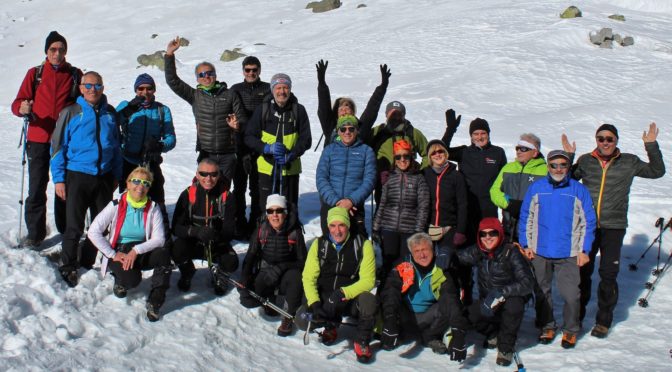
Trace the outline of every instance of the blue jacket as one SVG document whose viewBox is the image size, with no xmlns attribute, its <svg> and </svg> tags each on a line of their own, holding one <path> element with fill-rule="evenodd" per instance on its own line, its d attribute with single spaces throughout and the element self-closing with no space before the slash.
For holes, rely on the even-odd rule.
<svg viewBox="0 0 672 372">
<path fill-rule="evenodd" d="M 375 155 L 372 149 L 358 139 L 350 146 L 345 146 L 341 141 L 336 141 L 327 146 L 323 151 L 318 164 L 316 178 L 316 184 L 322 201 L 330 206 L 334 206 L 339 200 L 346 198 L 351 200 L 355 206 L 363 203 L 371 193 L 374 187 L 376 176 L 376 170 Z"/>
<path fill-rule="evenodd" d="M 577 256 L 579 252 L 589 253 L 593 242 L 596 225 L 596 216 L 588 189 L 577 181 L 568 176 L 558 184 L 549 175 L 534 182 L 527 190 L 521 209 L 519 221 L 519 237 L 521 246 L 530 248 L 537 254 L 546 258 L 565 258 Z"/>
<path fill-rule="evenodd" d="M 124 159 L 133 164 L 139 164 L 142 160 L 144 143 L 151 138 L 157 138 L 163 145 L 162 152 L 167 152 L 173 149 L 176 144 L 176 138 L 170 109 L 166 106 L 155 101 L 147 108 L 141 107 L 128 118 L 120 114 L 120 123 L 122 134 L 122 152 Z M 121 113 L 128 105 L 128 101 L 122 101 L 117 107 L 116 111 Z"/>
<path fill-rule="evenodd" d="M 52 139 L 51 154 L 51 168 L 53 183 L 64 183 L 66 170 L 75 171 L 91 175 L 101 175 L 112 172 L 116 180 L 120 180 L 122 176 L 122 160 L 120 148 L 120 136 L 118 128 L 117 114 L 114 108 L 107 104 L 107 99 L 104 94 L 97 106 L 97 111 L 85 101 L 82 96 L 78 97 L 76 103 L 65 108 L 60 113 Z"/>
</svg>

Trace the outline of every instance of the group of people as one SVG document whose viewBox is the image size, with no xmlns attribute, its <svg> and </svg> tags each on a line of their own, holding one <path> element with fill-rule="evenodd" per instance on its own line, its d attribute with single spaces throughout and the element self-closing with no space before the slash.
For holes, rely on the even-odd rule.
<svg viewBox="0 0 672 372">
<path fill-rule="evenodd" d="M 666 173 L 654 123 L 642 134 L 649 162 L 619 150 L 617 127 L 606 123 L 596 130 L 596 149 L 575 159 L 576 146 L 563 135 L 561 149 L 542 154 L 540 138 L 526 132 L 515 145 L 516 159 L 508 163 L 504 149 L 491 143 L 489 122 L 479 117 L 469 123 L 470 144 L 450 147 L 462 117 L 447 109 L 444 138 L 430 140 L 406 118 L 406 107 L 397 100 L 386 105 L 384 123 L 374 126 L 392 75 L 386 64 L 380 66 L 381 80 L 358 119 L 355 101 L 345 96 L 332 100 L 326 80 L 327 60 L 317 62 L 318 112 L 324 143 L 316 172 L 322 234 L 307 248 L 298 212 L 301 157 L 313 144 L 308 114 L 291 90 L 291 77 L 276 73 L 269 83 L 260 80 L 261 62 L 251 55 L 242 60 L 244 81 L 229 88 L 217 79 L 215 65 L 204 61 L 195 66 L 196 89 L 178 77 L 174 62 L 181 39 L 170 40 L 165 53 L 165 79 L 172 91 L 191 105 L 196 123 L 198 166 L 192 182 L 178 197 L 171 223 L 166 209 L 161 155 L 177 146 L 170 108 L 155 100 L 156 84 L 149 74 L 140 74 L 133 85 L 135 97 L 114 107 L 107 102 L 102 76 L 92 70 L 85 73 L 66 62 L 67 40 L 54 30 L 45 41 L 45 62 L 28 70 L 11 110 L 29 121 L 26 146 L 29 169 L 29 187 L 24 216 L 29 232 L 22 245 L 37 248 L 46 236 L 46 190 L 50 170 L 56 193 L 54 209 L 57 230 L 63 235 L 60 272 L 68 286 L 77 286 L 80 268 L 92 269 L 98 251 L 103 255 L 102 272 L 110 271 L 114 277 L 113 295 L 122 298 L 141 281 L 141 270 L 154 269 L 147 304 L 147 319 L 158 321 L 175 263 L 180 272 L 177 289 L 189 292 L 196 270 L 193 259 L 206 260 L 215 294 L 227 294 L 231 277 L 240 265 L 231 240 L 250 240 L 238 284 L 241 305 L 251 308 L 261 306 L 259 296 L 275 303 L 283 299 L 290 317 L 283 317 L 277 335 L 290 336 L 298 319 L 309 319 L 308 327 L 318 326 L 323 344 L 335 343 L 343 316 L 356 318 L 355 354 L 361 363 L 371 360 L 371 337 L 378 335 L 384 350 L 394 349 L 404 337 L 417 334 L 423 345 L 460 362 L 466 358 L 466 332 L 472 328 L 485 335 L 484 347 L 498 349 L 497 364 L 510 365 L 526 303 L 534 296 L 540 343 L 551 343 L 560 329 L 553 316 L 552 287 L 553 278 L 564 302 L 561 346 L 573 349 L 590 301 L 596 254 L 600 251 L 598 310 L 591 336 L 607 337 L 618 298 L 617 273 L 626 228 L 629 189 L 634 177 L 659 178 Z M 377 204 L 369 233 L 366 228 L 364 202 L 372 195 Z M 85 240 L 80 242 L 88 209 L 92 221 Z M 473 266 L 477 270 L 478 298 L 473 298 Z M 252 204 L 247 219 L 245 195 L 249 187 Z M 382 262 L 376 263 L 374 243 L 380 247 Z M 277 315 L 273 308 L 263 308 L 268 315 Z"/>
</svg>

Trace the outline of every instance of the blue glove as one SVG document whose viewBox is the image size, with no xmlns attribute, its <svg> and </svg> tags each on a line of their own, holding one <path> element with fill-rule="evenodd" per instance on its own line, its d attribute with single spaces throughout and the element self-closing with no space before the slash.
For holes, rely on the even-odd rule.
<svg viewBox="0 0 672 372">
<path fill-rule="evenodd" d="M 270 151 L 273 153 L 274 157 L 282 157 L 286 154 L 287 150 L 284 144 L 280 142 L 278 142 L 271 144 L 270 149 Z"/>
<path fill-rule="evenodd" d="M 284 155 L 279 156 L 274 154 L 275 164 L 279 166 L 284 166 L 286 162 L 286 159 Z"/>
<path fill-rule="evenodd" d="M 493 317 L 497 307 L 505 301 L 505 299 L 500 289 L 495 289 L 490 291 L 481 304 L 481 314 L 486 317 Z"/>
</svg>

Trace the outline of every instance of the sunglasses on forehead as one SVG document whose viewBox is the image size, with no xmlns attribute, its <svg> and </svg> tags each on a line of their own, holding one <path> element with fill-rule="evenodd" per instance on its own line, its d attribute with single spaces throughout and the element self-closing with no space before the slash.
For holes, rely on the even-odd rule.
<svg viewBox="0 0 672 372">
<path fill-rule="evenodd" d="M 209 71 L 204 71 L 197 74 L 198 78 L 213 77 L 217 76 L 216 75 L 216 72 L 212 70 L 207 70 Z"/>
<path fill-rule="evenodd" d="M 615 138 L 610 136 L 596 136 L 596 140 L 600 143 L 605 143 L 603 142 L 611 143 L 615 142 Z"/>
</svg>

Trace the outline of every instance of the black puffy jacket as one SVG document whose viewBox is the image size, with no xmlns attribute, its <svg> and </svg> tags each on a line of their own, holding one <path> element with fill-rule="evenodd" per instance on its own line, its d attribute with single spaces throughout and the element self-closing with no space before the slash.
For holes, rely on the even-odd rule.
<svg viewBox="0 0 672 372">
<path fill-rule="evenodd" d="M 492 257 L 475 245 L 462 249 L 456 251 L 457 257 L 462 264 L 478 266 L 478 276 L 479 294 L 481 298 L 485 298 L 492 289 L 500 289 L 505 298 L 513 296 L 519 296 L 523 297 L 532 294 L 535 278 L 534 280 L 530 265 L 515 246 L 511 244 L 506 244 L 498 247 L 494 250 Z"/>
<path fill-rule="evenodd" d="M 418 170 L 418 164 L 414 162 L 410 165 L 414 168 L 402 173 L 397 167 L 391 173 L 387 181 L 383 186 L 382 195 L 373 223 L 373 231 L 385 230 L 404 233 L 412 233 L 426 231 L 430 204 L 430 192 L 424 177 Z"/>
<path fill-rule="evenodd" d="M 269 265 L 275 265 L 280 267 L 284 271 L 291 268 L 296 268 L 302 271 L 306 257 L 306 246 L 301 226 L 297 219 L 295 211 L 291 211 L 288 216 L 282 228 L 278 231 L 272 228 L 269 222 L 265 220 L 258 226 L 253 235 L 242 266 L 242 277 L 246 280 L 257 272 L 260 266 Z"/>
<path fill-rule="evenodd" d="M 233 130 L 229 126 L 226 120 L 229 114 L 235 114 L 242 129 L 248 119 L 238 94 L 227 88 L 225 83 L 217 90 L 211 93 L 201 89 L 193 88 L 178 77 L 175 66 L 175 56 L 164 55 L 165 75 L 167 83 L 173 92 L 192 105 L 192 111 L 196 120 L 198 148 L 211 154 L 223 154 L 236 152 L 236 137 Z"/>
</svg>

